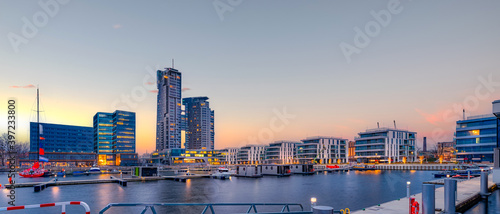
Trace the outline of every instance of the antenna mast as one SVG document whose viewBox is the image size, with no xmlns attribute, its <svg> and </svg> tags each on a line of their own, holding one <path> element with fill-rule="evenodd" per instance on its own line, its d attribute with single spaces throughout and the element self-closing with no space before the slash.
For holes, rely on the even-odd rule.
<svg viewBox="0 0 500 214">
<path fill-rule="evenodd" d="M 395 120 L 393 121 L 394 123 L 394 128 L 397 129 Z"/>
<path fill-rule="evenodd" d="M 39 153 L 40 155 L 39 151 L 40 145 L 39 139 L 40 141 L 40 132 L 39 115 L 39 89 L 37 86 L 37 127 L 38 125 L 37 132 L 37 160 L 35 161 L 39 161 Z"/>
</svg>

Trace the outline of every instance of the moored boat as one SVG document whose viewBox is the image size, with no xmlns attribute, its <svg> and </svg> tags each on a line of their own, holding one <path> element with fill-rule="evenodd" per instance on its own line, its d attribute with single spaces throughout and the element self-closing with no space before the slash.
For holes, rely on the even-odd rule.
<svg viewBox="0 0 500 214">
<path fill-rule="evenodd" d="M 37 168 L 29 168 L 31 169 L 27 169 L 19 173 L 20 176 L 29 178 L 36 177 L 40 177 L 44 175 L 45 171 L 45 170 Z"/>
<path fill-rule="evenodd" d="M 213 179 L 220 179 L 222 180 L 229 179 L 232 174 L 228 168 L 223 167 L 219 167 L 216 172 L 211 175 Z"/>
<path fill-rule="evenodd" d="M 75 171 L 71 174 L 74 176 L 87 175 L 91 174 L 90 173 L 85 171 Z"/>
<path fill-rule="evenodd" d="M 95 166 L 94 166 L 89 169 L 89 173 L 93 174 L 97 174 L 101 173 L 101 171 L 99 167 Z"/>
<path fill-rule="evenodd" d="M 375 170 L 375 167 L 373 166 L 357 165 L 355 166 L 354 166 L 350 169 L 355 170 L 361 171 L 370 170 Z"/>
<path fill-rule="evenodd" d="M 284 165 L 271 164 L 267 165 L 262 165 L 262 174 L 265 175 L 280 176 L 278 177 L 286 176 L 290 176 L 291 174 L 291 169 L 290 165 Z"/>
</svg>

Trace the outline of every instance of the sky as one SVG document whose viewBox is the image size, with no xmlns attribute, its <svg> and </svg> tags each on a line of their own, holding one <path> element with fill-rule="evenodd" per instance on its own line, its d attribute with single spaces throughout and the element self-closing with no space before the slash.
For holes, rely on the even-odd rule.
<svg viewBox="0 0 500 214">
<path fill-rule="evenodd" d="M 0 134 L 7 131 L 7 99 L 14 97 L 18 102 L 18 140 L 27 142 L 29 135 L 29 122 L 35 119 L 36 86 L 40 86 L 42 111 L 41 122 L 86 126 L 92 126 L 92 117 L 97 112 L 112 112 L 117 109 L 137 112 L 137 153 L 152 152 L 155 148 L 156 99 L 155 70 L 173 66 L 171 60 L 175 59 L 175 68 L 182 72 L 183 97 L 208 96 L 211 108 L 215 111 L 215 149 L 253 144 L 266 144 L 279 140 L 299 140 L 312 136 L 334 136 L 353 140 L 357 133 L 376 126 L 393 127 L 394 119 L 398 128 L 417 132 L 419 148 L 425 135 L 431 147 L 437 142 L 452 140 L 456 121 L 462 118 L 462 109 L 466 110 L 466 116 L 491 113 L 491 102 L 500 98 L 500 24 L 500 1 L 364 1 L 232 0 L 132 1 L 114 0 L 104 1 L 35 0 L 31 1 L 0 1 L 0 122 Z"/>
</svg>

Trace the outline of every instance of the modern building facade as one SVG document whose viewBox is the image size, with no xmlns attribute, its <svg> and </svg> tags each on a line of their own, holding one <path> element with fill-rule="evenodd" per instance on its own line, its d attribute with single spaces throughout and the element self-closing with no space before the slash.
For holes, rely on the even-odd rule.
<svg viewBox="0 0 500 214">
<path fill-rule="evenodd" d="M 470 116 L 465 120 L 457 121 L 456 132 L 456 137 L 457 161 L 462 162 L 493 162 L 493 149 L 497 147 L 498 139 L 497 131 L 498 119 L 492 114 L 487 114 L 485 115 Z"/>
<path fill-rule="evenodd" d="M 219 151 L 211 150 L 193 150 L 181 148 L 175 149 L 168 149 L 161 152 L 156 152 L 152 153 L 152 155 L 150 163 L 154 165 L 158 164 L 171 165 L 195 165 L 199 166 L 212 165 L 219 165 L 224 164 L 224 158 Z"/>
<path fill-rule="evenodd" d="M 30 122 L 30 145 L 29 160 L 20 160 L 23 162 L 33 162 L 37 160 L 38 149 L 39 147 L 37 138 L 40 137 L 39 143 L 45 154 L 42 156 L 49 159 L 48 165 L 57 166 L 92 166 L 96 157 L 93 148 L 93 131 L 92 127 L 88 127 L 56 124 L 42 123 Z"/>
<path fill-rule="evenodd" d="M 349 162 L 356 162 L 355 155 L 355 141 L 349 141 L 348 144 L 348 156 Z"/>
<path fill-rule="evenodd" d="M 185 149 L 205 149 L 214 150 L 214 111 L 210 109 L 208 97 L 190 97 L 188 98 L 183 98 L 182 102 L 184 106 L 184 118 L 183 125 L 185 129 Z"/>
<path fill-rule="evenodd" d="M 181 72 L 172 68 L 167 68 L 164 70 L 157 70 L 157 86 L 158 90 L 157 101 L 157 113 L 156 136 L 156 150 L 160 152 L 168 149 L 181 148 L 181 97 L 182 85 L 181 78 L 182 80 Z"/>
<path fill-rule="evenodd" d="M 129 166 L 137 165 L 138 161 L 138 156 L 136 152 L 136 127 L 135 112 L 122 111 L 118 110 L 112 113 L 99 112 L 94 115 L 93 123 L 94 125 L 94 151 L 97 156 L 97 163 L 100 165 L 106 165 Z"/>
<path fill-rule="evenodd" d="M 233 165 L 237 164 L 237 157 L 239 149 L 240 148 L 227 148 L 220 150 L 220 153 L 223 158 L 224 156 L 224 164 L 229 165 Z"/>
<path fill-rule="evenodd" d="M 248 146 L 241 147 L 238 152 L 237 155 L 237 163 L 240 164 L 259 164 L 263 163 L 265 152 L 265 146 L 261 145 L 246 145 Z"/>
<path fill-rule="evenodd" d="M 315 137 L 310 137 L 302 140 L 302 144 L 297 145 L 296 153 L 296 157 L 299 163 L 304 164 L 317 163 L 321 164 L 344 163 L 348 163 L 348 148 L 347 139 L 332 137 L 317 136 Z"/>
<path fill-rule="evenodd" d="M 358 133 L 359 137 L 355 138 L 355 157 L 358 162 L 369 163 L 377 163 L 384 162 L 388 163 L 395 162 L 415 162 L 417 156 L 416 145 L 417 133 L 406 130 L 387 128 L 376 128 L 374 129 L 369 129 L 364 132 Z"/>
<path fill-rule="evenodd" d="M 296 147 L 301 142 L 285 141 L 277 141 L 273 143 L 270 143 L 268 147 L 267 145 L 265 148 L 264 162 L 268 164 L 293 164 L 295 159 L 295 155 Z"/>
<path fill-rule="evenodd" d="M 497 100 L 492 102 L 493 108 L 493 113 L 497 118 L 497 148 L 500 148 L 500 100 Z M 499 158 L 496 160 L 500 160 L 500 157 L 496 157 Z"/>
</svg>

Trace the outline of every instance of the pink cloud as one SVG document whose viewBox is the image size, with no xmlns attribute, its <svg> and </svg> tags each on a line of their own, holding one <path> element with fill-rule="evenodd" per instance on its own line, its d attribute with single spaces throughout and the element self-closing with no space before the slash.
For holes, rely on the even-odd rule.
<svg viewBox="0 0 500 214">
<path fill-rule="evenodd" d="M 116 24 L 112 26 L 114 27 L 112 28 L 117 29 L 122 28 L 122 25 L 120 24 Z"/>
<path fill-rule="evenodd" d="M 146 82 L 147 85 L 152 85 L 156 83 L 153 82 Z"/>
<path fill-rule="evenodd" d="M 182 92 L 186 91 L 191 90 L 190 88 L 182 88 Z"/>
<path fill-rule="evenodd" d="M 426 113 L 421 110 L 417 108 L 415 108 L 415 111 L 425 118 L 425 120 L 434 125 L 438 125 L 436 124 L 439 123 L 443 121 L 443 118 L 441 113 L 432 114 Z"/>
<path fill-rule="evenodd" d="M 10 86 L 10 88 L 35 88 L 35 86 L 31 84 L 23 86 Z"/>
<path fill-rule="evenodd" d="M 158 90 L 151 90 L 148 92 L 154 93 L 158 93 Z"/>
</svg>

